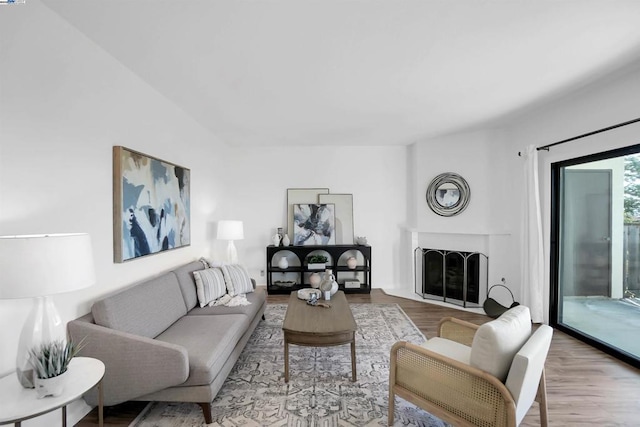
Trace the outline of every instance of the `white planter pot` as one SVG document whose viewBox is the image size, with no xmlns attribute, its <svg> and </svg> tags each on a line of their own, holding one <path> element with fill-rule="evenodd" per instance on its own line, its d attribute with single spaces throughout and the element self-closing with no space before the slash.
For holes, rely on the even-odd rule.
<svg viewBox="0 0 640 427">
<path fill-rule="evenodd" d="M 324 270 L 325 268 L 325 263 L 311 263 L 309 264 L 308 265 L 308 269 L 311 270 Z"/>
<path fill-rule="evenodd" d="M 42 398 L 47 396 L 51 396 L 55 397 L 61 395 L 64 388 L 64 384 L 66 380 L 66 372 L 55 377 L 45 379 L 39 378 L 35 378 L 35 387 L 37 394 L 38 398 Z"/>
</svg>

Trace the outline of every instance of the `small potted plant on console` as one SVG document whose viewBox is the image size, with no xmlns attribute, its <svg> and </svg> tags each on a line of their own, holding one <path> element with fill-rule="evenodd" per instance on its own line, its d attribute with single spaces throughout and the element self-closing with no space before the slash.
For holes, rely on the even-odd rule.
<svg viewBox="0 0 640 427">
<path fill-rule="evenodd" d="M 308 269 L 311 270 L 324 270 L 328 259 L 326 256 L 317 254 L 316 254 L 309 256 L 307 260 L 308 264 Z"/>
</svg>

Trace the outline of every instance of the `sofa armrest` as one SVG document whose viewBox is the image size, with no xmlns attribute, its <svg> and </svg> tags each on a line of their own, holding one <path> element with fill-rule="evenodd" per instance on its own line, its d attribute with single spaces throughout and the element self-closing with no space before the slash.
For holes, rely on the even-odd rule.
<svg viewBox="0 0 640 427">
<path fill-rule="evenodd" d="M 479 327 L 478 325 L 452 317 L 448 317 L 441 319 L 438 325 L 438 332 L 437 336 L 451 340 L 471 347 L 475 333 Z"/>
<path fill-rule="evenodd" d="M 188 353 L 184 347 L 96 325 L 90 314 L 69 322 L 67 326 L 70 339 L 76 342 L 84 339 L 84 346 L 78 355 L 100 359 L 105 365 L 105 375 L 103 380 L 104 404 L 110 406 L 185 382 L 189 375 Z M 85 399 L 89 405 L 97 405 L 97 393 L 95 389 L 85 395 Z"/>
<path fill-rule="evenodd" d="M 395 394 L 407 400 L 450 423 L 459 424 L 469 423 L 473 425 L 515 425 L 515 403 L 505 385 L 496 378 L 478 369 L 411 343 L 400 341 L 392 347 L 390 357 L 390 400 Z"/>
</svg>

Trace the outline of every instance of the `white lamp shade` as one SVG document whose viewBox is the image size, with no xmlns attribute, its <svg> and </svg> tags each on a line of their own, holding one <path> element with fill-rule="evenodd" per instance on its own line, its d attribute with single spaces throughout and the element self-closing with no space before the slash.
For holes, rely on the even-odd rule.
<svg viewBox="0 0 640 427">
<path fill-rule="evenodd" d="M 0 236 L 0 299 L 39 297 L 77 290 L 91 286 L 96 283 L 90 235 L 86 234 L 50 234 L 44 235 Z"/>
<path fill-rule="evenodd" d="M 243 221 L 227 220 L 222 220 L 218 222 L 217 229 L 217 239 L 224 240 L 241 240 L 244 238 L 243 229 Z"/>
</svg>

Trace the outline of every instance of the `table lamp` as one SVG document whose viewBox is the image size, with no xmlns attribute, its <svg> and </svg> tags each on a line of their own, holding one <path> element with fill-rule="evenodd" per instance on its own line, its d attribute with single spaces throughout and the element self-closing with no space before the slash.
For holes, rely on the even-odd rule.
<svg viewBox="0 0 640 427">
<path fill-rule="evenodd" d="M 221 240 L 227 240 L 229 241 L 227 249 L 227 262 L 231 264 L 238 264 L 238 259 L 237 252 L 234 244 L 234 240 L 241 240 L 244 238 L 243 229 L 243 222 L 234 220 L 222 220 L 218 222 L 217 229 L 217 238 Z"/>
<path fill-rule="evenodd" d="M 65 328 L 52 300 L 51 295 L 77 290 L 91 286 L 96 283 L 90 236 L 86 234 L 51 234 L 43 235 L 0 236 L 0 299 L 34 298 L 34 304 L 20 334 L 16 363 L 16 370 L 20 383 L 26 388 L 34 388 L 33 371 L 29 363 L 29 350 L 44 343 L 66 339 Z"/>
</svg>

